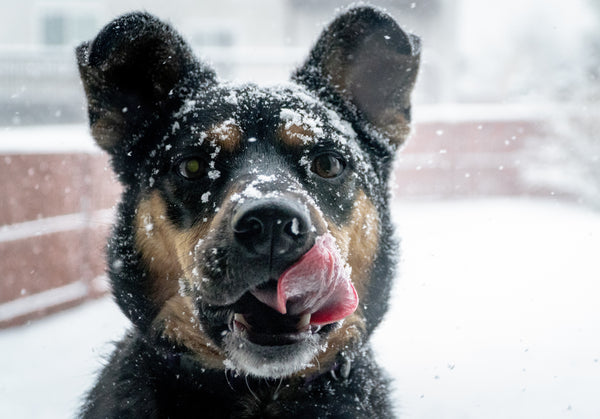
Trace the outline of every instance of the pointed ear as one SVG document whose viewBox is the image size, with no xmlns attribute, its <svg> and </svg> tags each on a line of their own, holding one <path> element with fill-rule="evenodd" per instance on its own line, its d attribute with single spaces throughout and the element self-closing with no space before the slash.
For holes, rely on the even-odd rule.
<svg viewBox="0 0 600 419">
<path fill-rule="evenodd" d="M 417 76 L 420 54 L 420 41 L 418 37 L 405 33 L 389 15 L 370 7 L 359 7 L 350 10 L 333 21 L 323 33 L 310 54 L 308 60 L 293 76 L 294 80 L 308 87 L 359 124 L 360 128 L 368 132 L 375 128 L 376 132 L 388 140 L 391 145 L 396 146 L 402 144 L 408 135 L 411 112 L 410 96 Z"/>
<path fill-rule="evenodd" d="M 79 46 L 76 51 L 80 74 L 88 101 L 88 112 L 93 137 L 102 148 L 114 154 L 128 146 L 152 118 L 156 118 L 182 101 L 182 92 L 187 91 L 201 83 L 214 82 L 215 76 L 213 71 L 203 66 L 196 60 L 187 44 L 171 27 L 146 13 L 132 13 L 116 19 L 103 28 L 96 38 Z"/>
</svg>

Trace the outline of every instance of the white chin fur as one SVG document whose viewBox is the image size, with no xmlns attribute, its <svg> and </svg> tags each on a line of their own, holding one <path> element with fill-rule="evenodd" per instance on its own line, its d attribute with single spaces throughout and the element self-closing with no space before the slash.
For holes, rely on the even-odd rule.
<svg viewBox="0 0 600 419">
<path fill-rule="evenodd" d="M 255 344 L 245 339 L 236 333 L 229 333 L 224 338 L 225 350 L 228 356 L 228 361 L 226 366 L 241 372 L 258 377 L 269 378 L 280 378 L 289 376 L 309 366 L 319 350 L 318 337 L 314 336 L 294 344 L 279 346 L 264 346 Z"/>
</svg>

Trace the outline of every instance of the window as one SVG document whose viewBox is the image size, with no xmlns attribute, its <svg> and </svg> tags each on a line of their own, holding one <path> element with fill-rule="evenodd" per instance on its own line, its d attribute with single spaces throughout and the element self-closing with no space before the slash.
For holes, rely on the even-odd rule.
<svg viewBox="0 0 600 419">
<path fill-rule="evenodd" d="M 74 8 L 66 7 L 54 8 L 42 11 L 40 19 L 40 38 L 41 44 L 49 46 L 70 46 L 80 42 L 85 39 L 89 39 L 93 37 L 97 31 L 100 24 L 98 20 L 98 14 L 93 10 L 88 10 L 80 8 Z"/>
</svg>

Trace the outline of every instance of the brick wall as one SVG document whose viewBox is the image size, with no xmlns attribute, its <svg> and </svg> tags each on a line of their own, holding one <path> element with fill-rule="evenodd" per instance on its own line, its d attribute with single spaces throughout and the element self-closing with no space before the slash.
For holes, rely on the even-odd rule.
<svg viewBox="0 0 600 419">
<path fill-rule="evenodd" d="M 113 212 L 112 208 L 118 196 L 120 188 L 107 168 L 108 158 L 98 151 L 80 151 L 68 152 L 47 146 L 36 152 L 37 144 L 21 143 L 24 152 L 16 152 L 15 141 L 23 141 L 17 133 L 5 131 L 0 147 L 0 328 L 21 323 L 27 320 L 44 315 L 100 295 L 106 291 L 103 257 L 106 237 L 112 222 Z M 88 141 L 86 131 L 81 128 L 82 142 Z M 68 129 L 65 135 L 73 135 Z M 2 147 L 12 149 L 2 151 Z"/>
<path fill-rule="evenodd" d="M 557 193 L 567 196 L 567 191 L 552 191 L 530 183 L 524 173 L 527 165 L 528 151 L 535 147 L 539 141 L 550 136 L 548 125 L 541 121 L 529 120 L 512 120 L 506 121 L 480 120 L 476 121 L 430 121 L 417 124 L 414 134 L 399 155 L 396 163 L 394 192 L 396 196 L 407 198 L 415 197 L 450 198 L 476 196 L 500 196 L 531 195 L 542 196 Z"/>
</svg>

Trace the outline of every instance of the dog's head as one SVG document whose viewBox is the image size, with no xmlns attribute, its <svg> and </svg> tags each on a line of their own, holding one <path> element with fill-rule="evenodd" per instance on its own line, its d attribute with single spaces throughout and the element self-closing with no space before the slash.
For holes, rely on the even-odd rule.
<svg viewBox="0 0 600 419">
<path fill-rule="evenodd" d="M 387 207 L 387 181 L 393 154 L 409 133 L 410 97 L 419 64 L 419 39 L 403 32 L 389 16 L 365 6 L 341 14 L 323 33 L 306 62 L 287 85 L 268 88 L 219 82 L 212 70 L 195 59 L 189 47 L 172 28 L 147 14 L 128 14 L 107 25 L 94 40 L 77 48 L 79 67 L 88 100 L 91 131 L 98 144 L 111 155 L 114 168 L 125 187 L 118 220 L 109 248 L 111 277 L 117 301 L 140 330 L 161 344 L 189 354 L 209 368 L 234 368 L 256 376 L 275 377 L 309 373 L 332 366 L 341 352 L 351 353 L 380 320 L 386 306 L 393 269 L 394 249 Z"/>
</svg>

